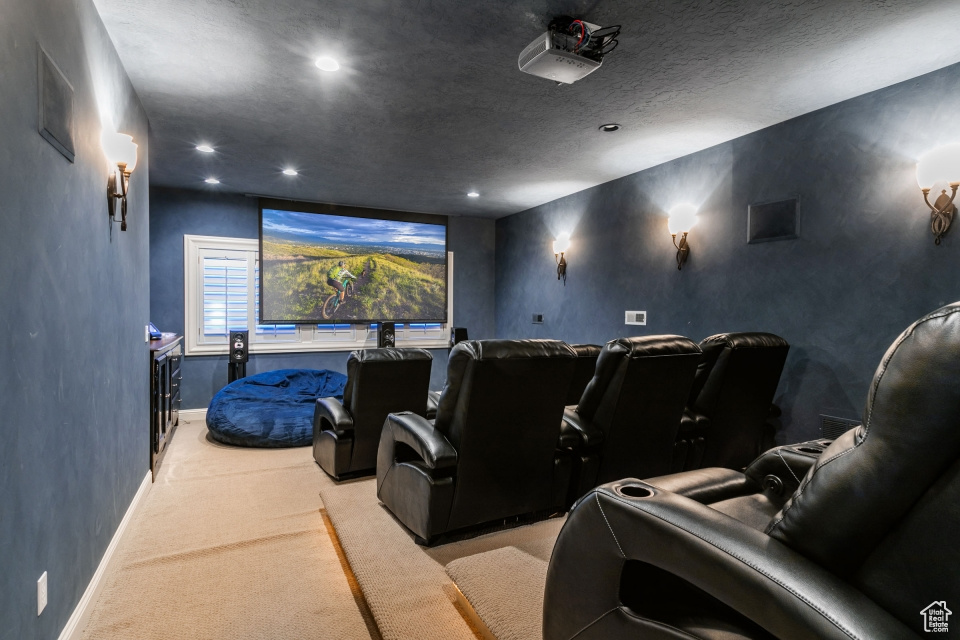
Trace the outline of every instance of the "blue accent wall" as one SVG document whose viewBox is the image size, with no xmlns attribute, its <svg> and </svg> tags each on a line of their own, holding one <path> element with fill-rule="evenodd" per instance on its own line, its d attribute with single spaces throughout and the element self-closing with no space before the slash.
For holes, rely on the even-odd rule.
<svg viewBox="0 0 960 640">
<path fill-rule="evenodd" d="M 957 140 L 956 124 L 960 118 L 960 69 L 957 65 L 800 117 L 720 145 L 496 221 L 496 334 L 503 338 L 547 337 L 598 344 L 622 335 L 679 334 L 698 340 L 719 332 L 764 330 L 784 336 L 792 346 L 776 399 L 784 411 L 780 443 L 819 437 L 819 413 L 859 419 L 873 373 L 889 345 L 911 322 L 939 306 L 960 299 L 960 229 L 954 229 L 938 248 L 930 231 L 930 215 L 915 181 L 915 159 L 928 149 Z M 746 242 L 748 204 L 800 197 L 800 239 L 751 245 Z M 680 272 L 666 222 L 667 210 L 684 201 L 700 206 L 699 222 L 689 235 L 690 259 Z M 566 287 L 556 280 L 552 240 L 563 232 L 571 233 Z M 646 327 L 624 325 L 624 310 L 646 310 L 650 316 Z M 543 325 L 531 324 L 532 313 L 544 313 Z"/>
<path fill-rule="evenodd" d="M 148 121 L 91 0 L 11 0 L 3 3 L 0 31 L 3 88 L 0 92 L 0 357 L 0 573 L 0 640 L 56 639 L 78 603 L 149 467 L 149 357 L 143 334 L 149 311 Z M 73 88 L 75 162 L 69 162 L 38 133 L 38 45 L 59 65 Z M 101 116 L 111 117 L 118 131 L 131 134 L 139 145 L 139 162 L 130 182 L 128 230 L 124 232 L 107 217 L 107 165 L 101 145 Z M 37 581 L 45 570 L 48 574 L 48 606 L 37 616 Z"/>
<path fill-rule="evenodd" d="M 184 332 L 183 235 L 199 235 L 248 238 L 258 238 L 258 202 L 256 198 L 205 191 L 153 187 L 150 192 L 152 210 L 150 235 L 151 257 L 151 313 L 154 323 L 163 331 Z M 494 270 L 495 224 L 493 220 L 461 217 L 449 217 L 448 249 L 454 252 L 454 325 L 467 327 L 471 338 L 494 338 Z M 206 408 L 214 394 L 226 384 L 228 360 L 224 356 L 187 356 L 183 363 L 182 405 L 184 409 Z M 346 373 L 346 360 L 349 352 L 320 352 L 252 354 L 247 367 L 248 374 L 283 368 L 304 368 L 329 369 Z M 435 349 L 430 388 L 440 389 L 445 379 L 447 349 Z"/>
</svg>

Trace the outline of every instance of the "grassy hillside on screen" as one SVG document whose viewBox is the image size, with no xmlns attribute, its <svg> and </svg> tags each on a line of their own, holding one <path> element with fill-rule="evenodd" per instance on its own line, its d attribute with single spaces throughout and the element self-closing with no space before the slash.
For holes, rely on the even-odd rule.
<svg viewBox="0 0 960 640">
<path fill-rule="evenodd" d="M 352 253 L 325 245 L 271 241 L 264 237 L 261 270 L 261 310 L 263 321 L 311 322 L 324 323 L 363 320 L 442 320 L 446 315 L 446 279 L 445 264 L 417 260 L 417 256 L 404 257 L 380 251 L 365 252 L 354 249 Z M 327 320 L 322 316 L 324 302 L 335 290 L 326 282 L 327 272 L 340 260 L 344 260 L 346 268 L 357 277 L 353 296 L 347 298 Z"/>
</svg>

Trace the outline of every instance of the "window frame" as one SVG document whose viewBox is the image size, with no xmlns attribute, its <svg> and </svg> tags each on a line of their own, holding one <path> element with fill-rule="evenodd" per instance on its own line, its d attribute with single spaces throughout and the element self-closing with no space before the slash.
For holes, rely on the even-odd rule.
<svg viewBox="0 0 960 640">
<path fill-rule="evenodd" d="M 248 278 L 252 278 L 259 261 L 259 239 L 192 235 L 184 234 L 184 350 L 186 356 L 225 355 L 229 354 L 229 345 L 226 340 L 222 343 L 206 342 L 202 339 L 203 321 L 203 297 L 201 258 L 209 252 L 243 252 L 254 255 L 253 263 L 248 262 Z M 255 314 L 255 281 L 248 281 L 247 317 L 248 327 L 253 326 L 250 337 L 250 353 L 344 352 L 359 349 L 376 347 L 376 332 L 367 324 L 350 324 L 349 328 L 335 329 L 333 334 L 319 329 L 314 324 L 296 325 L 296 331 L 292 339 L 267 340 L 259 337 L 255 329 L 257 321 Z M 449 347 L 450 328 L 453 323 L 453 252 L 447 251 L 447 323 L 440 323 L 440 330 L 430 337 L 409 335 L 409 324 L 419 325 L 424 323 L 403 323 L 403 328 L 397 330 L 396 343 L 398 347 L 415 347 L 433 349 Z M 346 332 L 346 337 L 336 336 L 341 331 Z"/>
</svg>

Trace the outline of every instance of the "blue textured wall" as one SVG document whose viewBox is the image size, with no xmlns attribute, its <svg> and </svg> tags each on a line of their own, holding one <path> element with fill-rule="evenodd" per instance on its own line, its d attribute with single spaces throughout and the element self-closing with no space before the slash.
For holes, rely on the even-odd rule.
<svg viewBox="0 0 960 640">
<path fill-rule="evenodd" d="M 454 253 L 454 326 L 467 328 L 470 339 L 495 339 L 495 224 L 493 220 L 467 217 L 449 217 L 448 248 Z"/>
<path fill-rule="evenodd" d="M 0 610 L 0 636 L 3 640 L 56 639 L 80 599 L 149 466 L 149 357 L 143 334 L 149 311 L 147 118 L 90 0 L 11 0 L 0 8 L 0 56 L 3 88 L 0 95 L 0 363 Z M 75 163 L 70 163 L 38 134 L 38 43 L 60 67 L 75 90 Z M 106 206 L 107 166 L 100 143 L 102 113 L 111 117 L 118 130 L 132 135 L 139 144 L 139 164 L 131 179 L 128 232 L 110 225 Z M 38 618 L 36 582 L 47 570 L 49 605 Z"/>
<path fill-rule="evenodd" d="M 496 332 L 499 337 L 555 337 L 574 342 L 603 342 L 621 335 L 676 333 L 698 340 L 718 332 L 758 330 L 781 334 L 792 346 L 776 401 L 786 410 L 779 441 L 796 441 L 819 436 L 818 413 L 859 418 L 871 378 L 886 348 L 909 323 L 941 305 L 960 299 L 960 228 L 936 247 L 929 229 L 929 214 L 915 181 L 915 159 L 926 150 L 958 139 L 956 127 L 960 113 L 960 66 L 955 66 L 824 109 L 701 152 L 496 221 Z M 746 244 L 747 205 L 800 195 L 800 240 Z M 684 200 L 701 206 L 699 223 L 690 236 L 691 256 L 681 272 L 677 271 L 665 213 Z M 557 282 L 551 240 L 563 231 L 571 233 L 567 287 Z M 650 319 L 646 327 L 625 326 L 624 310 L 647 310 Z M 531 313 L 545 313 L 544 325 L 531 324 Z"/>
<path fill-rule="evenodd" d="M 198 191 L 153 187 L 150 192 L 151 210 L 150 247 L 151 314 L 154 322 L 161 330 L 182 333 L 184 329 L 183 239 L 184 234 L 248 238 L 258 238 L 258 203 L 255 198 Z M 449 221 L 449 249 L 454 252 L 454 325 L 468 327 L 471 338 L 492 338 L 494 331 L 494 268 L 495 226 L 492 220 L 452 217 Z M 225 356 L 189 356 L 184 359 L 182 393 L 184 409 L 206 408 L 212 397 L 227 381 L 227 360 Z M 283 368 L 307 368 L 328 369 L 345 372 L 348 352 L 306 352 L 252 355 L 247 368 L 248 374 Z M 434 357 L 430 388 L 440 389 L 445 378 L 447 349 L 431 350 Z"/>
</svg>

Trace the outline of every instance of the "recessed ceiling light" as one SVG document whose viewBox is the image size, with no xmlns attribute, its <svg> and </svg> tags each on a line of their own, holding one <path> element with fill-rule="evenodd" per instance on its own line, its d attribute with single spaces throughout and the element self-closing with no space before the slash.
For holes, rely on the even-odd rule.
<svg viewBox="0 0 960 640">
<path fill-rule="evenodd" d="M 328 57 L 321 57 L 316 59 L 315 63 L 318 68 L 325 71 L 335 71 L 339 70 L 340 66 L 338 62 L 332 58 Z"/>
<path fill-rule="evenodd" d="M 614 123 L 607 123 L 609 124 L 604 124 L 599 127 L 599 130 L 603 132 L 613 132 L 618 131 L 621 127 L 621 125 Z"/>
<path fill-rule="evenodd" d="M 206 183 L 211 184 L 219 184 L 220 182 L 218 179 L 211 177 L 205 180 Z"/>
<path fill-rule="evenodd" d="M 198 151 L 206 153 L 213 153 L 215 149 L 208 145 L 203 144 L 205 145 L 198 145 L 196 148 Z"/>
<path fill-rule="evenodd" d="M 298 175 L 298 171 L 294 169 L 290 168 L 287 168 L 282 171 L 283 174 L 290 176 L 296 176 Z"/>
<path fill-rule="evenodd" d="M 474 198 L 479 197 L 480 194 L 479 193 L 474 191 L 475 192 L 470 192 L 466 195 L 469 197 Z"/>
</svg>

